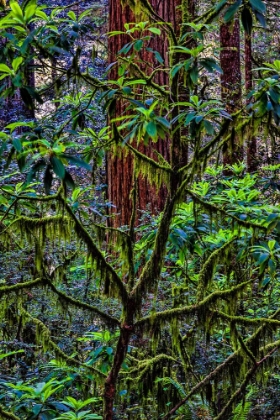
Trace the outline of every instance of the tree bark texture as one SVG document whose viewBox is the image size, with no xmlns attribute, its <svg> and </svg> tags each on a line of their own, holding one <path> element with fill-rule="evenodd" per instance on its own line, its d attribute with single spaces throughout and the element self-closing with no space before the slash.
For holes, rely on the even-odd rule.
<svg viewBox="0 0 280 420">
<path fill-rule="evenodd" d="M 251 91 L 253 87 L 252 68 L 252 38 L 250 34 L 245 34 L 245 87 L 247 95 Z M 247 167 L 249 172 L 253 172 L 257 170 L 258 163 L 257 160 L 257 146 L 256 137 L 249 134 L 247 142 Z"/>
<path fill-rule="evenodd" d="M 120 150 L 117 156 L 109 153 L 107 157 L 107 173 L 108 199 L 113 205 L 113 212 L 118 214 L 111 222 L 112 226 L 117 227 L 129 224 L 132 211 L 132 206 L 131 191 L 134 185 L 133 174 L 133 156 Z M 149 184 L 148 180 L 140 175 L 139 179 L 136 181 L 137 197 L 136 207 L 140 210 L 146 210 L 148 205 L 150 211 L 155 214 L 163 209 L 167 192 L 165 186 L 162 186 L 158 192 Z M 134 22 L 135 18 L 131 10 L 128 6 L 122 6 L 119 0 L 111 0 L 109 6 L 109 31 L 118 30 L 124 30 L 124 24 L 128 22 Z M 150 2 L 157 14 L 172 25 L 175 30 L 179 28 L 177 20 L 180 13 L 176 7 L 180 2 L 180 0 L 171 0 L 167 1 L 157 0 L 151 0 Z M 141 145 L 137 146 L 138 150 L 156 160 L 159 152 L 168 162 L 170 158 L 169 142 L 167 138 L 163 140 L 159 139 L 157 143 L 152 143 L 147 146 Z M 168 38 L 163 34 L 159 37 L 154 37 L 150 43 L 149 47 L 161 54 L 167 66 L 169 58 L 167 53 L 168 47 Z M 114 62 L 118 52 L 124 44 L 128 42 L 126 35 L 119 35 L 109 38 L 109 46 L 110 62 Z M 166 72 L 158 72 L 154 81 L 161 86 L 168 85 L 168 76 Z M 150 64 L 151 72 L 154 65 L 154 58 L 153 54 L 145 51 L 142 56 L 143 60 Z M 119 102 L 115 111 L 115 115 L 119 116 L 123 114 L 125 105 Z M 117 69 L 115 66 L 110 75 L 111 79 L 117 78 Z"/>
<path fill-rule="evenodd" d="M 242 104 L 241 89 L 241 79 L 240 56 L 240 29 L 239 20 L 235 19 L 233 23 L 225 23 L 220 26 L 220 45 L 221 49 L 220 56 L 220 63 L 223 73 L 221 76 L 221 95 L 222 99 L 226 104 L 226 109 L 229 114 L 234 114 Z M 234 131 L 231 141 L 231 144 L 226 144 L 223 150 L 223 163 L 226 165 L 231 165 L 243 159 L 243 146 L 239 141 Z"/>
</svg>

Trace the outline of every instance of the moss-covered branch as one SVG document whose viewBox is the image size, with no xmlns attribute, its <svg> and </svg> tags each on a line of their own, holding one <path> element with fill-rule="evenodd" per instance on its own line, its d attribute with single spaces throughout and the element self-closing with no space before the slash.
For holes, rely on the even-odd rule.
<svg viewBox="0 0 280 420">
<path fill-rule="evenodd" d="M 166 246 L 169 234 L 169 229 L 173 213 L 175 206 L 175 200 L 170 198 L 170 195 L 169 195 L 166 202 L 165 208 L 163 212 L 162 217 L 160 221 L 155 240 L 154 246 L 152 254 L 150 258 L 143 268 L 141 275 L 137 284 L 132 290 L 131 294 L 135 296 L 138 302 L 145 298 L 146 294 L 158 281 L 162 268 L 164 260 Z"/>
<path fill-rule="evenodd" d="M 5 295 L 6 295 L 12 292 L 16 292 L 23 289 L 29 289 L 33 287 L 37 286 L 44 281 L 42 278 L 36 278 L 38 279 L 27 281 L 28 282 L 18 283 L 17 284 L 10 286 L 1 286 L 0 289 L 0 296 Z"/>
<path fill-rule="evenodd" d="M 68 365 L 86 369 L 95 374 L 99 377 L 105 379 L 106 375 L 98 370 L 91 366 L 81 362 L 69 356 L 62 351 L 59 346 L 58 346 L 51 340 L 50 335 L 50 331 L 43 322 L 29 314 L 26 310 L 22 309 L 21 311 L 25 317 L 30 319 L 36 326 L 36 340 L 42 344 L 44 350 L 52 349 L 54 352 L 57 358 L 66 361 Z"/>
<path fill-rule="evenodd" d="M 194 395 L 198 392 L 207 384 L 212 381 L 217 377 L 232 364 L 236 363 L 237 358 L 241 356 L 242 349 L 240 348 L 232 354 L 223 362 L 215 369 L 211 372 L 201 381 L 193 387 L 184 399 L 179 402 L 164 416 L 163 420 L 167 420 L 184 404 Z M 266 324 L 263 324 L 247 341 L 245 346 L 253 346 L 258 339 L 260 335 L 266 328 Z M 276 341 L 278 342 L 271 343 L 267 345 L 259 351 L 267 351 L 265 352 L 275 351 L 274 349 L 280 347 L 280 340 Z M 273 319 L 280 314 L 280 308 L 269 318 Z"/>
<path fill-rule="evenodd" d="M 10 192 L 5 190 L 4 193 L 7 194 L 12 197 L 17 198 L 17 200 L 25 200 L 32 201 L 45 202 L 49 202 L 54 200 L 58 198 L 59 192 L 56 193 L 56 194 L 44 196 L 36 195 L 32 196 L 34 195 L 21 195 L 19 196 L 14 194 Z"/>
<path fill-rule="evenodd" d="M 177 173 L 184 173 L 194 165 L 194 161 L 198 160 L 200 161 L 205 159 L 205 157 L 208 157 L 208 153 L 210 149 L 216 145 L 216 144 L 220 142 L 220 141 L 227 132 L 230 126 L 231 122 L 229 119 L 228 119 L 223 122 L 223 123 L 220 128 L 220 130 L 215 137 L 199 150 L 194 158 L 184 166 L 179 169 Z"/>
<path fill-rule="evenodd" d="M 246 374 L 246 375 L 241 385 L 237 391 L 233 394 L 218 416 L 215 417 L 214 420 L 220 420 L 224 419 L 229 410 L 235 402 L 245 391 L 248 384 L 253 377 L 258 368 L 264 364 L 267 360 L 278 348 L 280 344 L 280 341 L 278 341 L 278 344 L 264 357 L 258 362 L 251 367 Z M 275 342 L 274 345 L 276 344 Z"/>
<path fill-rule="evenodd" d="M 253 229 L 258 229 L 264 231 L 266 234 L 267 230 L 267 227 L 259 223 L 243 220 L 231 214 L 227 211 L 213 203 L 207 202 L 203 200 L 196 194 L 192 191 L 188 189 L 186 189 L 186 193 L 192 197 L 193 201 L 200 205 L 205 209 L 211 213 L 215 213 L 217 214 L 219 213 L 231 219 L 236 222 L 237 222 L 237 224 L 246 228 Z"/>
<path fill-rule="evenodd" d="M 120 373 L 125 374 L 123 375 L 128 375 L 128 377 L 126 377 L 126 381 L 137 382 L 141 380 L 144 377 L 145 373 L 149 371 L 154 365 L 158 364 L 163 361 L 166 362 L 168 361 L 173 363 L 178 363 L 178 361 L 172 357 L 165 354 L 159 354 L 153 358 L 144 360 L 138 362 L 138 366 L 128 371 L 121 371 Z M 139 374 L 136 378 L 134 377 L 130 377 L 130 375 L 134 374 L 138 374 L 136 373 L 140 372 Z"/>
<path fill-rule="evenodd" d="M 29 217 L 25 216 L 21 216 L 12 221 L 8 227 L 9 228 L 14 225 L 17 224 L 22 228 L 27 227 L 30 229 L 38 228 L 52 224 L 57 224 L 57 225 L 66 220 L 66 217 L 62 215 L 56 215 L 54 216 L 48 216 L 40 218 Z"/>
<path fill-rule="evenodd" d="M 167 161 L 165 165 L 163 165 L 157 162 L 153 159 L 142 153 L 136 149 L 131 145 L 127 143 L 126 146 L 139 160 L 151 166 L 156 169 L 164 171 L 170 174 L 173 173 L 172 169 L 168 163 Z"/>
<path fill-rule="evenodd" d="M 228 249 L 237 238 L 237 236 L 235 236 L 232 238 L 216 250 L 212 252 L 202 267 L 199 274 L 197 290 L 197 302 L 200 302 L 203 298 L 205 294 L 207 287 L 209 283 L 212 279 L 214 274 L 215 266 L 217 262 L 219 256 L 228 250 Z"/>
<path fill-rule="evenodd" d="M 75 231 L 79 238 L 83 240 L 88 249 L 88 252 L 97 263 L 101 272 L 104 272 L 106 279 L 110 284 L 111 288 L 116 289 L 117 294 L 125 305 L 128 297 L 126 286 L 111 265 L 107 263 L 102 253 L 95 244 L 95 242 L 83 225 L 78 219 L 75 215 L 70 206 L 66 203 L 65 199 L 61 196 L 59 196 L 59 200 L 63 203 L 64 207 L 72 220 L 74 224 Z"/>
<path fill-rule="evenodd" d="M 147 85 L 149 85 L 157 91 L 164 97 L 166 97 L 168 98 L 170 94 L 170 92 L 163 88 L 162 88 L 157 84 L 152 81 L 153 74 L 148 76 L 143 72 L 137 64 L 124 57 L 120 57 L 121 61 L 123 61 L 127 63 L 132 67 L 133 67 L 136 72 L 138 72 L 139 76 L 144 80 L 146 81 Z M 131 81 L 135 80 L 132 78 L 126 79 Z"/>
<path fill-rule="evenodd" d="M 0 407 L 0 411 L 1 419 L 19 420 L 20 420 L 20 418 L 12 413 L 5 410 L 1 404 Z"/>
<path fill-rule="evenodd" d="M 280 326 L 280 320 L 273 319 L 269 318 L 250 318 L 242 316 L 237 316 L 229 315 L 225 313 L 218 311 L 212 311 L 213 315 L 214 315 L 222 319 L 242 325 L 248 325 L 252 326 L 262 324 L 278 326 Z"/>
<path fill-rule="evenodd" d="M 247 287 L 251 283 L 255 280 L 251 279 L 241 283 L 229 289 L 220 291 L 216 291 L 212 293 L 206 297 L 200 302 L 193 305 L 185 306 L 177 308 L 169 309 L 165 311 L 159 312 L 141 319 L 135 323 L 135 328 L 142 327 L 145 325 L 152 325 L 163 322 L 169 322 L 178 317 L 189 314 L 193 314 L 197 312 L 202 311 L 209 310 L 209 305 L 214 303 L 218 300 L 225 300 L 236 295 Z"/>
<path fill-rule="evenodd" d="M 46 276 L 45 281 L 54 293 L 67 303 L 84 310 L 87 310 L 94 313 L 100 318 L 107 322 L 110 325 L 118 326 L 120 325 L 120 321 L 118 319 L 111 316 L 105 313 L 96 307 L 78 300 L 57 289 L 50 279 Z"/>
</svg>

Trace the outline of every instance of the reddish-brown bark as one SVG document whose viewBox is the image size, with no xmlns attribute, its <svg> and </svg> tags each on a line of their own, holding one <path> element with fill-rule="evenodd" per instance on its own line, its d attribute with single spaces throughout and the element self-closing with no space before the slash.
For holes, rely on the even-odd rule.
<svg viewBox="0 0 280 420">
<path fill-rule="evenodd" d="M 107 170 L 108 200 L 115 206 L 113 212 L 118 214 L 111 222 L 114 227 L 129 224 L 132 210 L 131 191 L 133 187 L 133 159 L 132 155 L 119 151 L 118 157 L 111 154 L 107 155 Z M 137 182 L 137 209 L 146 210 L 148 205 L 150 211 L 154 214 L 163 209 L 167 192 L 165 186 L 161 187 L 158 194 L 145 177 L 140 176 Z M 120 1 L 112 0 L 109 6 L 109 31 L 116 30 L 124 30 L 124 23 L 136 21 L 134 15 L 128 6 L 122 7 Z M 178 24 L 176 20 L 178 17 L 178 12 L 176 8 L 180 0 L 160 1 L 162 0 L 151 0 L 151 4 L 158 15 L 172 24 L 173 28 L 178 30 Z M 169 143 L 167 138 L 147 146 L 141 145 L 137 149 L 149 157 L 156 159 L 155 149 L 159 153 L 169 162 L 170 158 Z M 160 53 L 168 66 L 168 41 L 167 36 L 162 35 L 161 37 L 154 37 L 149 46 Z M 110 61 L 114 62 L 118 52 L 124 44 L 128 41 L 125 35 L 113 36 L 109 41 Z M 168 75 L 164 72 L 159 72 L 154 81 L 161 86 L 168 85 Z M 151 64 L 151 70 L 153 67 L 154 59 L 151 53 L 145 52 L 141 58 Z M 123 111 L 123 104 L 118 103 L 115 111 L 116 115 L 121 115 Z M 117 77 L 117 70 L 116 68 L 111 71 L 110 78 L 112 79 Z"/>
<path fill-rule="evenodd" d="M 228 113 L 232 114 L 237 111 L 241 104 L 242 99 L 241 96 L 241 80 L 240 57 L 240 29 L 239 20 L 235 19 L 233 23 L 225 23 L 220 26 L 220 44 L 221 48 L 220 59 L 220 63 L 223 73 L 221 76 L 221 95 L 226 107 Z M 243 146 L 240 142 L 235 133 L 233 134 L 231 141 L 231 145 L 225 145 L 223 152 L 223 161 L 225 165 L 242 161 L 243 157 Z"/>
<path fill-rule="evenodd" d="M 245 33 L 245 83 L 246 93 L 248 93 L 252 90 L 253 86 L 252 69 L 252 40 L 251 35 Z M 249 172 L 253 172 L 257 170 L 257 146 L 256 137 L 254 136 L 251 137 L 249 133 L 247 144 L 247 168 Z"/>
<path fill-rule="evenodd" d="M 113 363 L 113 366 L 107 378 L 105 383 L 104 404 L 104 420 L 113 420 L 113 410 L 114 402 L 116 391 L 116 385 L 118 377 L 119 372 L 124 361 L 126 355 L 130 337 L 132 333 L 132 328 L 128 325 L 124 324 L 121 329 L 120 334 Z"/>
</svg>

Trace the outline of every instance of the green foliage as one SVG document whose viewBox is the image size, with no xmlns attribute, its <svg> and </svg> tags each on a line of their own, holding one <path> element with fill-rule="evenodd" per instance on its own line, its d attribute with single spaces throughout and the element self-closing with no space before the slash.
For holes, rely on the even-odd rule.
<svg viewBox="0 0 280 420">
<path fill-rule="evenodd" d="M 225 22 L 230 22 L 240 10 L 245 31 L 250 34 L 254 15 L 261 23 L 267 8 L 261 0 L 237 1 L 228 6 L 222 1 L 195 22 L 183 22 L 183 32 L 177 37 L 170 25 L 152 18 L 148 2 L 143 0 L 137 5 L 147 16 L 147 21 L 124 24 L 124 31 L 112 31 L 109 36 L 125 36 L 128 40 L 107 70 L 108 77 L 96 76 L 93 65 L 99 54 L 97 47 L 85 70 L 81 40 L 92 28 L 89 11 L 80 14 L 60 7 L 50 11 L 32 1 L 22 4 L 13 1 L 0 19 L 0 34 L 6 43 L 1 56 L 0 77 L 4 82 L 0 95 L 4 100 L 19 90 L 26 107 L 37 112 L 37 120 L 8 123 L 0 133 L 1 162 L 5 165 L 5 175 L 0 174 L 0 237 L 2 273 L 0 278 L 2 363 L 0 382 L 3 417 L 30 420 L 112 418 L 112 405 L 118 418 L 195 418 L 221 416 L 244 419 L 252 407 L 250 402 L 240 403 L 251 383 L 264 384 L 264 368 L 277 374 L 279 338 L 279 289 L 280 225 L 278 203 L 278 164 L 268 166 L 254 174 L 246 173 L 246 163 L 238 162 L 225 169 L 219 162 L 219 154 L 237 133 L 242 139 L 248 129 L 265 136 L 279 129 L 280 114 L 279 59 L 257 69 L 260 78 L 248 98 L 248 106 L 233 115 L 227 114 L 227 104 L 217 99 L 208 81 L 221 72 L 218 60 L 205 32 L 214 30 L 208 19 L 222 13 Z M 106 203 L 102 192 L 104 163 L 113 154 L 124 157 L 134 156 L 128 177 L 148 179 L 156 196 L 166 191 L 164 211 L 156 215 L 137 209 L 137 181 L 131 194 L 134 212 L 129 226 L 110 228 L 114 210 L 113 203 Z M 55 74 L 53 82 L 31 87 L 25 75 L 32 61 L 39 62 L 47 73 L 50 63 Z M 165 33 L 170 53 L 164 58 L 150 46 L 155 38 L 161 42 Z M 47 103 L 55 85 L 57 89 L 50 114 L 41 114 L 37 104 Z M 154 60 L 155 68 L 147 70 L 146 53 Z M 166 146 L 167 154 L 154 150 L 160 141 Z M 158 73 L 169 80 L 165 87 L 158 84 Z M 117 67 L 116 80 L 110 78 L 113 65 Z M 112 116 L 106 127 L 103 111 Z M 102 398 L 105 404 L 103 418 L 99 402 Z M 145 147 L 155 152 L 148 158 Z M 94 186 L 88 172 L 93 172 Z"/>
</svg>

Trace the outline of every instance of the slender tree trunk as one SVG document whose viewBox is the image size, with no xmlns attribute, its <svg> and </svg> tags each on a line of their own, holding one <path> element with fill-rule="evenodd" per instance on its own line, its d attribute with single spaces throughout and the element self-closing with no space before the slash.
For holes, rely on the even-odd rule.
<svg viewBox="0 0 280 420">
<path fill-rule="evenodd" d="M 253 86 L 252 71 L 252 38 L 250 34 L 245 34 L 245 83 L 246 93 L 248 93 L 252 90 Z M 248 136 L 247 151 L 247 168 L 249 172 L 253 172 L 257 170 L 257 148 L 256 137 L 249 134 Z"/>
<path fill-rule="evenodd" d="M 125 359 L 129 343 L 130 337 L 132 333 L 132 327 L 125 322 L 122 327 L 120 332 L 120 336 L 118 342 L 112 368 L 107 378 L 105 383 L 104 404 L 104 420 L 113 420 L 113 410 L 115 397 L 116 393 L 116 389 L 118 377 L 121 367 Z"/>
<path fill-rule="evenodd" d="M 119 215 L 113 222 L 114 226 L 129 224 L 132 210 L 132 206 L 130 196 L 134 181 L 133 178 L 133 157 L 129 154 L 127 155 L 122 152 L 117 155 L 110 154 L 107 158 L 108 199 L 114 204 Z M 134 328 L 134 318 L 137 311 L 139 309 L 135 300 L 135 296 L 131 293 L 128 297 L 125 310 L 126 315 L 124 320 L 120 329 L 120 335 L 114 357 L 113 364 L 105 383 L 104 404 L 104 420 L 113 420 L 113 407 L 116 394 L 117 383 L 121 366 L 125 359 L 129 343 L 130 338 Z M 163 187 L 160 191 L 156 193 L 147 180 L 141 177 L 137 182 L 138 198 L 137 207 L 144 210 L 149 202 L 151 212 L 162 210 L 166 200 L 167 192 Z M 135 20 L 131 10 L 127 7 L 122 7 L 119 0 L 110 0 L 109 13 L 110 18 L 109 30 L 123 30 L 125 22 L 132 22 Z M 179 4 L 179 0 L 161 1 L 163 0 L 151 0 L 150 2 L 157 14 L 167 21 L 172 23 L 175 29 L 178 12 L 175 7 Z M 163 156 L 166 160 L 170 161 L 170 145 L 168 139 L 146 146 L 140 145 L 138 150 L 153 158 L 157 158 L 154 149 Z M 162 34 L 160 38 L 155 38 L 151 43 L 150 47 L 159 52 L 165 61 L 166 65 L 169 65 L 169 58 L 167 54 L 168 44 L 168 38 Z M 127 41 L 125 34 L 110 39 L 109 46 L 111 62 L 114 62 L 118 52 Z M 158 78 L 154 81 L 162 86 L 168 85 L 169 81 L 166 72 L 159 72 Z M 151 53 L 147 52 L 142 59 L 153 64 L 154 57 Z M 124 110 L 124 104 L 119 103 L 115 111 L 116 115 L 121 115 Z M 112 79 L 117 77 L 117 69 L 114 69 L 109 77 Z M 168 225 L 165 227 L 168 232 Z"/>
<path fill-rule="evenodd" d="M 220 58 L 220 62 L 223 73 L 221 76 L 221 93 L 222 99 L 226 105 L 227 112 L 231 114 L 237 111 L 241 103 L 241 80 L 240 57 L 240 31 L 239 20 L 235 19 L 231 24 L 225 23 L 220 26 L 220 43 L 221 49 Z M 223 163 L 226 165 L 231 165 L 243 159 L 243 146 L 240 142 L 234 131 L 230 142 L 224 146 L 223 153 Z"/>
<path fill-rule="evenodd" d="M 118 150 L 118 155 L 108 154 L 107 159 L 107 174 L 108 196 L 109 201 L 113 204 L 114 213 L 119 214 L 110 222 L 115 227 L 123 225 L 128 225 L 130 221 L 132 210 L 131 192 L 134 185 L 133 174 L 133 158 L 131 154 L 124 153 L 122 150 Z M 167 190 L 163 185 L 158 194 L 145 177 L 140 176 L 136 183 L 137 195 L 137 209 L 146 210 L 148 204 L 150 211 L 154 214 L 162 210 L 164 206 Z M 120 0 L 111 0 L 109 6 L 109 31 L 118 30 L 124 30 L 124 24 L 128 22 L 134 22 L 135 18 L 131 10 L 128 6 L 121 6 Z M 168 22 L 172 24 L 175 29 L 177 24 L 176 19 L 178 15 L 176 8 L 179 4 L 179 0 L 162 1 L 163 0 L 151 0 L 150 2 L 157 14 Z M 157 143 L 153 143 L 147 146 L 141 145 L 137 149 L 155 160 L 158 152 L 168 161 L 170 160 L 170 152 L 168 139 L 161 140 L 159 139 Z M 167 54 L 168 42 L 167 36 L 155 37 L 150 44 L 151 48 L 159 52 L 168 66 L 169 58 Z M 109 41 L 110 61 L 114 62 L 118 52 L 124 44 L 129 41 L 125 35 L 113 36 Z M 168 85 L 168 75 L 164 72 L 159 72 L 154 81 L 162 86 Z M 154 58 L 150 52 L 144 52 L 142 59 L 153 64 Z M 116 115 L 121 115 L 124 110 L 124 104 L 118 103 L 115 112 Z M 110 76 L 111 79 L 117 78 L 117 69 L 113 69 Z"/>
</svg>

